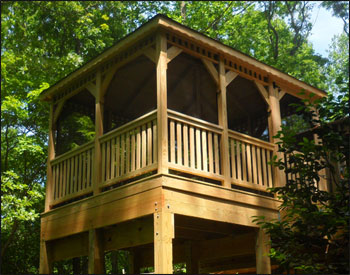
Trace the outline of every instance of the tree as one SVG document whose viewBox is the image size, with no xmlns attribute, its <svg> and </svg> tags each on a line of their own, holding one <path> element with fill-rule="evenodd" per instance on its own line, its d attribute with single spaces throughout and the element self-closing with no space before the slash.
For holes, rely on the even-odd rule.
<svg viewBox="0 0 350 275">
<path fill-rule="evenodd" d="M 348 89 L 341 89 L 336 96 L 330 93 L 328 97 L 321 100 L 306 99 L 302 105 L 295 105 L 297 111 L 312 114 L 304 117 L 304 121 L 313 129 L 300 134 L 299 128 L 283 125 L 276 137 L 280 140 L 278 150 L 288 157 L 281 159 L 274 158 L 273 165 L 277 166 L 287 174 L 287 181 L 285 186 L 270 189 L 272 194 L 276 194 L 281 203 L 279 208 L 281 216 L 278 220 L 268 221 L 263 217 L 256 217 L 255 222 L 262 227 L 271 238 L 271 248 L 269 256 L 278 264 L 281 270 L 289 272 L 293 269 L 308 273 L 339 274 L 349 274 L 349 220 L 350 216 L 349 207 L 349 145 L 349 136 L 344 128 L 340 131 L 336 123 L 342 120 L 343 125 L 349 125 L 349 93 Z M 327 180 L 330 184 L 330 192 L 325 191 L 320 187 L 321 175 L 325 175 L 325 169 L 327 169 Z M 342 167 L 339 171 L 338 167 L 339 163 Z M 313 139 L 315 134 L 318 140 Z"/>
</svg>

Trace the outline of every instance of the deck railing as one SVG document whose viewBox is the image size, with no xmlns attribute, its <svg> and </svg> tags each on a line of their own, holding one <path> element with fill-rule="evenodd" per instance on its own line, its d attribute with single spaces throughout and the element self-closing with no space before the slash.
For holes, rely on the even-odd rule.
<svg viewBox="0 0 350 275">
<path fill-rule="evenodd" d="M 197 119 L 168 109 L 168 124 L 169 134 L 168 138 L 169 150 L 169 168 L 192 174 L 211 178 L 215 180 L 222 180 L 221 167 L 221 149 L 222 127 L 199 119 Z"/>
<path fill-rule="evenodd" d="M 53 197 L 52 204 L 57 204 L 92 192 L 92 182 L 94 170 L 94 141 L 90 142 L 59 156 L 53 160 L 51 162 L 53 178 Z"/>
<path fill-rule="evenodd" d="M 112 131 L 104 135 L 100 138 L 102 161 L 102 185 L 106 186 L 115 183 L 115 182 L 137 176 L 151 171 L 157 169 L 157 132 L 156 111 L 151 112 Z"/>
<path fill-rule="evenodd" d="M 248 188 L 261 189 L 265 190 L 268 187 L 273 187 L 273 180 L 272 167 L 267 163 L 271 160 L 274 148 L 274 144 L 260 140 L 244 134 L 229 130 L 230 160 L 230 166 L 232 183 L 248 187 Z"/>
<path fill-rule="evenodd" d="M 273 180 L 272 167 L 267 163 L 271 160 L 274 149 L 273 144 L 233 131 L 229 130 L 229 152 L 222 152 L 223 128 L 215 124 L 170 110 L 168 110 L 168 166 L 170 170 L 176 171 L 185 176 L 210 179 L 212 183 L 224 183 L 223 166 L 223 154 L 229 154 L 231 184 L 262 190 L 273 186 Z M 107 187 L 134 178 L 145 175 L 156 170 L 158 166 L 157 157 L 157 112 L 153 111 L 105 134 L 98 139 L 101 150 L 101 161 L 100 166 L 102 177 L 99 182 L 99 188 Z M 94 158 L 94 141 L 90 142 L 60 156 L 51 161 L 53 180 L 53 196 L 51 205 L 56 205 L 69 200 L 92 193 L 93 189 L 94 174 L 96 169 Z"/>
</svg>

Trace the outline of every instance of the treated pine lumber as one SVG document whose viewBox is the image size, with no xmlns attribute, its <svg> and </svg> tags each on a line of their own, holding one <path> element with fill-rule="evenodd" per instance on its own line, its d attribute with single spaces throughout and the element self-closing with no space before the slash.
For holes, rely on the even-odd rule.
<svg viewBox="0 0 350 275">
<path fill-rule="evenodd" d="M 48 240 L 64 237 L 73 234 L 79 233 L 93 228 L 106 226 L 144 216 L 154 213 L 154 204 L 156 201 L 161 202 L 161 191 L 159 188 L 155 188 L 154 186 L 159 184 L 158 182 L 153 185 L 149 183 L 146 189 L 144 185 L 142 190 L 147 190 L 153 187 L 151 190 L 141 193 L 131 194 L 132 189 L 134 193 L 140 186 L 132 188 L 130 187 L 122 192 L 118 193 L 111 193 L 116 196 L 111 198 L 111 195 L 106 192 L 103 197 L 98 198 L 94 197 L 78 204 L 74 207 L 69 208 L 63 213 L 61 212 L 42 219 L 43 235 L 43 239 Z M 123 194 L 121 199 L 119 194 Z M 127 196 L 128 192 L 132 195 Z M 143 206 L 140 208 L 140 203 Z"/>
<path fill-rule="evenodd" d="M 237 73 L 230 70 L 228 72 L 227 71 L 225 75 L 226 81 L 224 82 L 226 82 L 225 86 L 227 87 L 238 75 Z"/>
<path fill-rule="evenodd" d="M 201 58 L 202 61 L 209 73 L 212 78 L 217 85 L 219 85 L 219 74 L 217 70 L 212 62 L 204 58 Z"/>
<path fill-rule="evenodd" d="M 242 142 L 247 143 L 261 147 L 271 151 L 275 150 L 274 149 L 274 145 L 273 143 L 264 141 L 254 137 L 252 137 L 246 134 L 241 133 L 231 130 L 229 130 L 229 137 Z"/>
<path fill-rule="evenodd" d="M 182 51 L 183 50 L 175 46 L 171 46 L 167 51 L 167 63 L 171 62 L 174 58 L 178 56 Z"/>
<path fill-rule="evenodd" d="M 254 81 L 255 84 L 258 89 L 258 90 L 263 98 L 268 107 L 270 107 L 269 93 L 268 92 L 262 84 L 256 81 Z"/>
<path fill-rule="evenodd" d="M 52 173 L 52 166 L 53 168 L 51 161 L 55 158 L 54 133 L 54 120 L 53 116 L 54 116 L 53 104 L 50 105 L 49 124 L 49 134 L 48 149 L 47 170 L 46 194 L 45 205 L 45 211 L 46 211 L 50 210 L 50 206 L 54 198 L 53 196 L 54 194 L 54 177 Z"/>
<path fill-rule="evenodd" d="M 105 251 L 116 250 L 148 244 L 153 243 L 153 214 L 145 217 L 138 219 L 114 225 L 105 229 L 104 233 L 105 239 Z"/>
<path fill-rule="evenodd" d="M 96 98 L 97 92 L 98 92 L 97 90 L 97 86 L 92 83 L 93 82 L 88 82 L 85 86 L 86 89 L 90 92 L 92 96 Z"/>
<path fill-rule="evenodd" d="M 88 264 L 88 273 L 91 274 L 105 274 L 105 270 L 104 249 L 104 241 L 103 230 L 101 229 L 90 229 L 89 232 L 89 243 Z"/>
<path fill-rule="evenodd" d="M 264 233 L 263 229 L 259 228 L 257 231 L 256 242 L 256 268 L 257 274 L 271 274 L 271 266 L 270 257 L 268 256 L 270 248 L 269 241 L 269 237 Z"/>
<path fill-rule="evenodd" d="M 151 48 L 153 47 L 149 47 L 143 50 L 143 54 L 148 58 L 154 63 L 158 62 L 157 61 L 156 58 L 156 54 L 155 49 Z"/>
<path fill-rule="evenodd" d="M 175 236 L 174 223 L 174 214 L 165 210 L 166 209 L 161 209 L 160 211 L 153 214 L 154 220 L 154 269 L 156 274 L 173 274 L 173 248 L 172 241 Z"/>
<path fill-rule="evenodd" d="M 57 105 L 57 106 L 54 111 L 53 117 L 52 119 L 53 126 L 52 125 L 51 127 L 56 128 L 54 127 L 53 127 L 54 125 L 56 125 L 58 119 L 63 109 L 64 105 L 66 101 L 64 100 L 60 102 Z"/>
<path fill-rule="evenodd" d="M 167 167 L 168 159 L 168 132 L 167 103 L 167 41 L 164 33 L 161 32 L 156 35 L 156 46 L 157 62 L 156 66 L 157 78 L 157 117 L 158 127 L 157 131 L 158 135 L 157 140 L 158 154 L 157 158 L 158 162 L 158 173 L 167 173 L 168 171 Z"/>
<path fill-rule="evenodd" d="M 67 237 L 51 241 L 50 242 L 53 248 L 52 250 L 52 261 L 54 262 L 88 255 L 89 236 L 89 232 L 82 232 L 84 233 L 72 235 Z"/>
<path fill-rule="evenodd" d="M 204 196 L 208 196 L 214 200 L 218 198 L 229 201 L 242 204 L 243 205 L 252 205 L 250 206 L 265 208 L 273 211 L 277 211 L 280 203 L 276 199 L 240 190 L 231 189 L 231 190 L 215 185 L 173 175 L 168 175 L 162 179 L 163 184 L 164 188 L 178 191 L 182 191 L 189 194 L 195 193 Z"/>
</svg>

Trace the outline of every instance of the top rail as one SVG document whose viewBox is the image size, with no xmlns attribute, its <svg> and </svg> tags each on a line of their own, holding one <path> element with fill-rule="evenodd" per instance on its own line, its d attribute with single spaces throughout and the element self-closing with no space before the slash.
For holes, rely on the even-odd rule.
<svg viewBox="0 0 350 275">
<path fill-rule="evenodd" d="M 273 143 L 267 142 L 257 138 L 241 133 L 232 130 L 228 130 L 229 137 L 236 139 L 237 139 L 246 143 L 248 143 L 252 145 L 256 145 L 265 149 L 273 151 L 275 147 L 275 146 Z"/>
</svg>

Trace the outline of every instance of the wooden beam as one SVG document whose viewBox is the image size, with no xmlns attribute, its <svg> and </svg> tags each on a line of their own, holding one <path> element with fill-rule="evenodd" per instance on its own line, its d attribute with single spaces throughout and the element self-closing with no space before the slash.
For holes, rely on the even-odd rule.
<svg viewBox="0 0 350 275">
<path fill-rule="evenodd" d="M 156 274 L 173 274 L 173 247 L 172 243 L 174 236 L 174 214 L 169 212 L 162 208 L 159 212 L 154 213 L 154 268 Z"/>
<path fill-rule="evenodd" d="M 158 137 L 157 136 L 158 158 L 158 173 L 167 173 L 168 171 L 167 165 L 168 161 L 168 132 L 167 128 L 168 124 L 167 113 L 167 41 L 165 35 L 162 33 L 158 33 L 156 39 L 157 66 L 157 127 L 158 127 L 157 131 Z"/>
<path fill-rule="evenodd" d="M 219 74 L 214 65 L 212 62 L 204 58 L 201 58 L 202 61 L 209 73 L 217 85 L 219 86 Z M 223 84 L 225 84 L 224 82 Z"/>
<path fill-rule="evenodd" d="M 95 85 L 91 82 L 88 82 L 85 86 L 88 91 L 96 98 L 98 90 L 97 92 L 97 85 Z"/>
<path fill-rule="evenodd" d="M 268 107 L 269 109 L 270 107 L 269 93 L 266 90 L 264 86 L 260 83 L 256 81 L 254 81 L 255 84 L 258 90 L 266 103 Z"/>
<path fill-rule="evenodd" d="M 143 54 L 148 58 L 154 63 L 156 64 L 157 62 L 156 57 L 156 53 L 155 49 L 151 48 L 153 47 L 150 47 L 146 48 L 144 51 L 143 49 Z"/>
<path fill-rule="evenodd" d="M 98 229 L 90 229 L 89 232 L 89 246 L 88 273 L 91 274 L 105 274 L 104 250 L 103 243 L 103 231 Z"/>
<path fill-rule="evenodd" d="M 53 248 L 52 253 L 52 261 L 55 262 L 59 261 L 83 256 L 87 256 L 89 252 L 89 232 L 84 232 L 80 234 L 75 234 L 67 237 L 54 240 L 50 241 Z"/>
<path fill-rule="evenodd" d="M 53 272 L 53 263 L 51 255 L 52 249 L 52 248 L 50 245 L 50 243 L 43 240 L 41 240 L 40 243 L 40 259 L 39 274 L 52 274 Z"/>
<path fill-rule="evenodd" d="M 109 228 L 106 228 L 104 233 L 105 239 L 105 251 L 125 249 L 126 248 L 138 246 L 153 243 L 153 216 L 148 216 L 143 218 L 130 221 L 118 224 Z"/>
<path fill-rule="evenodd" d="M 269 238 L 264 232 L 261 228 L 258 231 L 256 241 L 256 270 L 257 274 L 271 274 L 271 264 L 270 259 L 268 255 L 270 249 Z"/>
<path fill-rule="evenodd" d="M 171 62 L 174 58 L 178 56 L 182 51 L 183 50 L 175 46 L 173 46 L 171 47 L 167 50 L 167 63 Z"/>
<path fill-rule="evenodd" d="M 221 140 L 221 167 L 222 173 L 224 177 L 224 187 L 231 188 L 230 164 L 229 155 L 229 143 L 228 130 L 227 109 L 226 86 L 226 76 L 224 64 L 224 60 L 220 57 L 219 66 L 219 84 L 220 92 L 218 95 L 218 116 L 219 124 L 223 129 Z M 211 61 L 210 64 L 214 67 Z"/>
<path fill-rule="evenodd" d="M 230 70 L 226 73 L 226 88 L 238 75 L 239 74 Z"/>
</svg>

